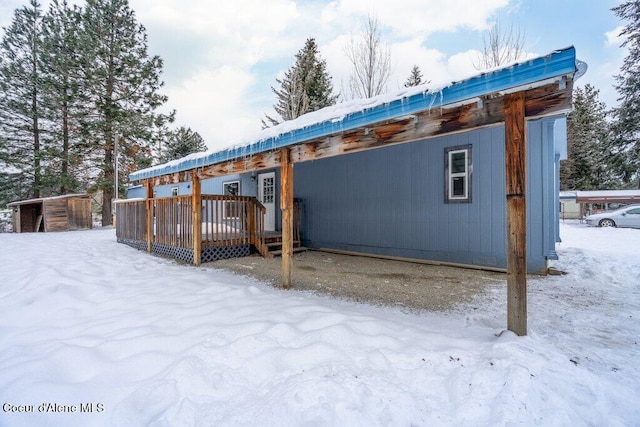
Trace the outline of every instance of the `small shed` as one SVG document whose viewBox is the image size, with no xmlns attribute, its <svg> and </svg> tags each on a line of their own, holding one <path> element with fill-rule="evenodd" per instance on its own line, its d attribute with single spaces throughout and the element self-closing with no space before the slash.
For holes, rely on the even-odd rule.
<svg viewBox="0 0 640 427">
<path fill-rule="evenodd" d="M 12 217 L 13 231 L 18 233 L 29 232 L 38 232 L 67 231 L 92 228 L 91 201 L 90 196 L 86 194 L 71 194 L 55 197 L 39 198 L 12 202 L 7 205 L 13 212 Z"/>
<path fill-rule="evenodd" d="M 576 198 L 576 191 L 563 191 L 559 193 L 560 209 L 560 217 L 562 220 L 569 219 L 577 219 L 581 218 L 581 206 L 577 203 Z"/>
</svg>

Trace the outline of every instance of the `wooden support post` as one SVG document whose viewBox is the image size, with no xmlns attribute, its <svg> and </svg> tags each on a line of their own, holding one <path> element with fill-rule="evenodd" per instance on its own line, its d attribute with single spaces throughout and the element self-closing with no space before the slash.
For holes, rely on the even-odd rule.
<svg viewBox="0 0 640 427">
<path fill-rule="evenodd" d="M 525 109 L 524 92 L 505 95 L 505 148 L 506 182 L 507 224 L 507 305 L 508 329 L 520 336 L 527 335 L 527 289 L 526 282 L 527 264 L 526 241 L 527 234 L 526 209 L 526 136 Z"/>
<path fill-rule="evenodd" d="M 147 246 L 147 250 L 150 254 L 152 252 L 153 238 L 154 229 L 153 224 L 153 185 L 151 180 L 147 180 L 144 182 L 146 189 L 146 228 Z"/>
<path fill-rule="evenodd" d="M 280 196 L 282 216 L 282 270 L 283 288 L 288 289 L 292 288 L 291 275 L 291 268 L 293 249 L 293 218 L 294 214 L 293 197 L 293 165 L 291 161 L 290 148 L 282 148 L 280 151 L 281 175 L 281 192 Z"/>
<path fill-rule="evenodd" d="M 201 264 L 202 240 L 202 205 L 201 182 L 194 170 L 191 175 L 192 179 L 192 201 L 191 199 L 193 230 L 192 234 L 193 242 L 193 264 L 197 266 Z"/>
</svg>

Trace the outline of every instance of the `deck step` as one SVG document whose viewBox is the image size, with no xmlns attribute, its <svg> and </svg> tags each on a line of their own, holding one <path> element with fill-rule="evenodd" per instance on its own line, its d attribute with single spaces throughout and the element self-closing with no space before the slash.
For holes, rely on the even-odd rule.
<svg viewBox="0 0 640 427">
<path fill-rule="evenodd" d="M 277 241 L 279 242 L 274 242 L 266 243 L 266 245 L 268 248 L 281 247 L 282 245 L 282 241 Z M 298 240 L 294 240 L 293 243 L 294 247 L 299 246 L 301 242 Z"/>
<path fill-rule="evenodd" d="M 307 248 L 305 247 L 299 246 L 301 247 L 294 247 L 293 249 L 293 253 L 297 253 L 307 251 Z M 283 255 L 282 254 L 282 250 L 273 250 L 275 251 L 270 251 L 269 254 L 275 257 Z"/>
</svg>

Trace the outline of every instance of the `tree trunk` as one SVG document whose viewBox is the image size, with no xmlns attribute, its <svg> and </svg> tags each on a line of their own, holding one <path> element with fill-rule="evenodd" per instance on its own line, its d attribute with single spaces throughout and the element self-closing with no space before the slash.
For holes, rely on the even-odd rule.
<svg viewBox="0 0 640 427">
<path fill-rule="evenodd" d="M 34 153 L 34 179 L 33 198 L 41 198 L 41 164 L 40 141 L 38 115 L 38 102 L 37 97 L 38 93 L 37 84 L 37 75 L 38 71 L 37 64 L 37 37 L 33 37 L 32 56 L 32 80 L 31 84 L 33 85 L 32 98 L 33 135 L 34 141 L 33 149 Z M 37 25 L 34 19 L 34 34 L 37 34 Z"/>
<path fill-rule="evenodd" d="M 69 183 L 70 179 L 69 172 L 69 138 L 68 115 L 68 102 L 65 95 L 65 99 L 63 100 L 62 111 L 63 128 L 62 142 L 63 145 L 62 150 L 61 181 L 60 194 L 69 194 Z"/>
<path fill-rule="evenodd" d="M 114 183 L 114 137 L 115 133 L 114 128 L 114 118 L 115 104 L 113 100 L 115 72 L 114 59 L 113 53 L 110 53 L 107 73 L 105 120 L 105 154 L 103 167 L 104 169 L 103 196 L 102 217 L 102 226 L 109 226 L 113 224 L 112 217 L 112 200 L 114 197 L 114 192 L 115 188 Z M 109 47 L 114 45 L 114 31 L 112 26 Z"/>
<path fill-rule="evenodd" d="M 113 168 L 113 152 L 112 137 L 110 132 L 107 132 L 106 138 L 105 153 L 103 166 L 104 170 L 104 181 L 102 185 L 103 192 L 102 199 L 102 226 L 109 226 L 113 224 L 112 217 L 112 200 L 114 196 L 113 193 L 113 181 L 114 177 Z"/>
</svg>

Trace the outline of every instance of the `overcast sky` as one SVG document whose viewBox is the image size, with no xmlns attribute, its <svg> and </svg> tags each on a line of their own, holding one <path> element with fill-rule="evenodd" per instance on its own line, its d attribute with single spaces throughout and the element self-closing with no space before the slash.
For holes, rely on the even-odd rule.
<svg viewBox="0 0 640 427">
<path fill-rule="evenodd" d="M 533 57 L 572 45 L 576 47 L 578 58 L 588 63 L 589 71 L 577 84 L 593 83 L 601 92 L 601 99 L 611 107 L 616 105 L 613 75 L 617 74 L 625 54 L 618 37 L 621 24 L 610 10 L 620 0 L 337 0 L 333 1 L 311 0 L 302 1 L 280 0 L 129 0 L 139 22 L 148 29 L 150 53 L 160 55 L 164 61 L 164 91 L 169 97 L 168 108 L 177 110 L 177 125 L 187 125 L 202 135 L 210 148 L 217 148 L 240 142 L 260 130 L 260 120 L 266 112 L 272 116 L 275 99 L 270 87 L 293 63 L 295 55 L 308 37 L 314 37 L 327 64 L 337 93 L 346 84 L 350 70 L 343 48 L 352 35 L 357 35 L 368 13 L 377 16 L 386 41 L 391 49 L 393 73 L 388 90 L 393 91 L 401 88 L 414 64 L 419 65 L 425 78 L 440 86 L 475 73 L 473 65 L 482 46 L 482 35 L 498 18 L 503 26 L 513 23 L 525 33 L 527 53 Z M 26 4 L 29 0 L 0 0 L 0 26 L 8 26 L 16 8 Z M 41 0 L 46 7 L 49 0 Z"/>
</svg>

